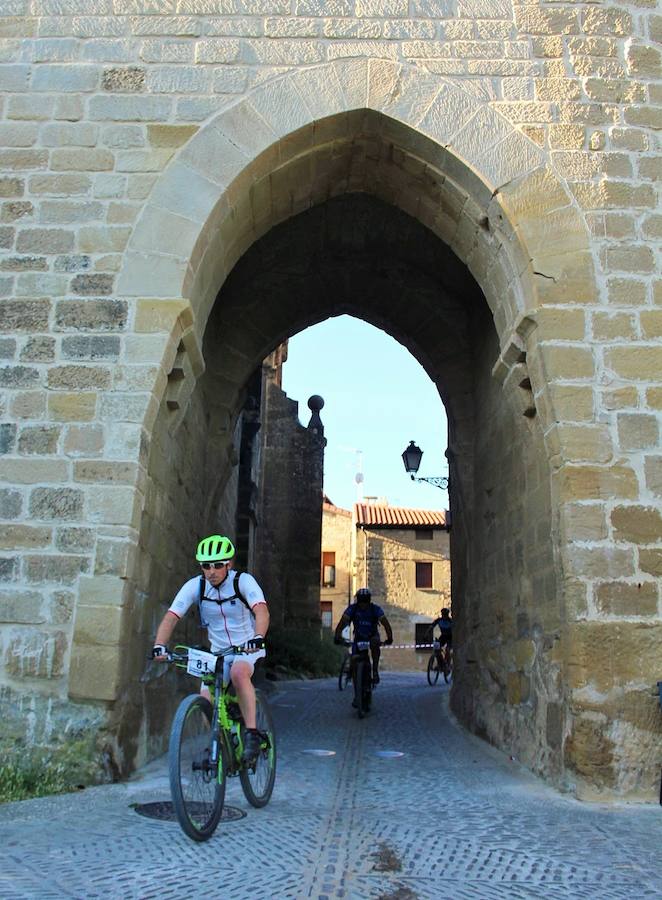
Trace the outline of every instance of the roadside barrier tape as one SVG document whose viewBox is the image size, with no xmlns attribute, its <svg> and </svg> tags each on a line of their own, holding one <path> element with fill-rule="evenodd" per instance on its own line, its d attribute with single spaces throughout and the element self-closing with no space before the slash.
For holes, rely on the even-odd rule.
<svg viewBox="0 0 662 900">
<path fill-rule="evenodd" d="M 429 649 L 433 649 L 435 645 L 433 644 L 424 644 L 402 645 L 397 645 L 394 644 L 390 645 L 382 645 L 381 649 Z"/>
</svg>

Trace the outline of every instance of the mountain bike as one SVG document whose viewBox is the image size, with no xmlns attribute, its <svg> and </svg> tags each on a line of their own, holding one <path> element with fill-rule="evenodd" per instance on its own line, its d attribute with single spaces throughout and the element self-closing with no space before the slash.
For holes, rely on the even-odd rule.
<svg viewBox="0 0 662 900">
<path fill-rule="evenodd" d="M 450 651 L 447 645 L 440 649 L 440 642 L 434 639 L 433 644 L 434 649 L 429 659 L 427 667 L 427 677 L 428 683 L 432 686 L 437 683 L 440 673 L 443 674 L 444 680 L 448 684 L 452 674 L 452 660 Z M 438 657 L 441 656 L 441 664 Z"/>
<path fill-rule="evenodd" d="M 169 661 L 202 680 L 209 690 L 212 701 L 198 693 L 187 696 L 179 704 L 171 729 L 169 744 L 169 773 L 171 793 L 174 809 L 181 828 L 192 840 L 205 841 L 214 833 L 222 814 L 227 777 L 239 776 L 244 795 L 250 804 L 259 809 L 267 804 L 273 791 L 276 768 L 276 738 L 270 710 L 261 691 L 256 690 L 256 724 L 260 737 L 260 750 L 254 761 L 247 763 L 242 760 L 245 727 L 237 699 L 230 684 L 224 682 L 224 657 L 178 644 L 167 656 Z M 233 647 L 228 655 L 236 656 L 246 652 L 243 647 Z"/>
<path fill-rule="evenodd" d="M 354 687 L 354 695 L 353 704 L 360 719 L 364 718 L 371 708 L 373 683 L 372 678 L 372 668 L 370 658 L 370 641 L 357 641 L 353 643 L 347 641 L 347 646 L 354 646 L 355 651 L 350 657 L 350 669 Z"/>
</svg>

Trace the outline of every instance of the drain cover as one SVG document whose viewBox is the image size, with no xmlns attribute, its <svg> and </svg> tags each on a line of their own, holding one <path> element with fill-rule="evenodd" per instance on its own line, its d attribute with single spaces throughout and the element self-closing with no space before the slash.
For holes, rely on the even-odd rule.
<svg viewBox="0 0 662 900">
<path fill-rule="evenodd" d="M 327 757 L 336 755 L 336 751 L 321 749 L 304 749 L 302 752 L 306 754 L 316 756 Z"/>
<path fill-rule="evenodd" d="M 171 801 L 161 801 L 134 805 L 133 808 L 139 815 L 149 818 L 164 821 L 176 821 L 176 815 Z M 245 817 L 246 813 L 240 809 L 225 805 L 223 808 L 220 821 L 225 822 L 235 821 Z M 196 804 L 189 804 L 189 808 L 194 815 Z M 204 813 L 203 804 L 199 804 L 201 808 L 199 812 Z"/>
<path fill-rule="evenodd" d="M 400 751 L 388 750 L 382 750 L 380 751 L 376 751 L 375 755 L 381 758 L 400 758 L 404 756 L 404 753 Z"/>
</svg>

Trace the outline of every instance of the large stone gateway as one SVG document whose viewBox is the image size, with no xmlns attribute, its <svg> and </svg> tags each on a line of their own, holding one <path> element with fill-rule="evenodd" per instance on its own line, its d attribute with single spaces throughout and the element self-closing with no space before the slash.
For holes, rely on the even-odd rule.
<svg viewBox="0 0 662 900">
<path fill-rule="evenodd" d="M 662 300 L 654 244 L 661 234 L 656 187 L 661 19 L 646 0 L 631 6 L 523 3 L 512 0 L 227 0 L 99 0 L 82 3 L 24 0 L 0 16 L 2 105 L 2 317 L 0 512 L 2 518 L 1 679 L 7 717 L 36 741 L 65 729 L 78 736 L 101 733 L 108 767 L 124 773 L 163 747 L 164 685 L 138 681 L 153 629 L 164 608 L 162 561 L 174 586 L 186 575 L 186 539 L 215 513 L 197 502 L 191 479 L 213 481 L 217 499 L 230 475 L 232 432 L 252 372 L 286 337 L 331 315 L 348 312 L 381 327 L 411 350 L 438 386 L 448 412 L 451 477 L 453 608 L 458 624 L 457 678 L 451 701 L 462 722 L 558 785 L 585 796 L 654 798 L 659 774 L 660 714 L 653 688 L 661 673 L 662 455 L 658 447 L 662 398 Z"/>
</svg>

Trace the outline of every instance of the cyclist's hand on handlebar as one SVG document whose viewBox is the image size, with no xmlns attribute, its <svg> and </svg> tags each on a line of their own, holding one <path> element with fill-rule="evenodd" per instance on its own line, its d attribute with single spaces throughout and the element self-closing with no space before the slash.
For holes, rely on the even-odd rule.
<svg viewBox="0 0 662 900">
<path fill-rule="evenodd" d="M 393 644 L 393 638 L 391 637 L 389 638 L 387 638 L 383 643 L 383 645 L 388 646 Z"/>
<path fill-rule="evenodd" d="M 246 642 L 245 647 L 246 651 L 250 652 L 254 652 L 265 649 L 265 641 L 263 635 L 257 634 L 250 639 Z"/>
<path fill-rule="evenodd" d="M 159 644 L 155 644 L 152 649 L 151 654 L 151 659 L 159 661 L 168 661 L 168 650 L 167 646 Z"/>
</svg>

